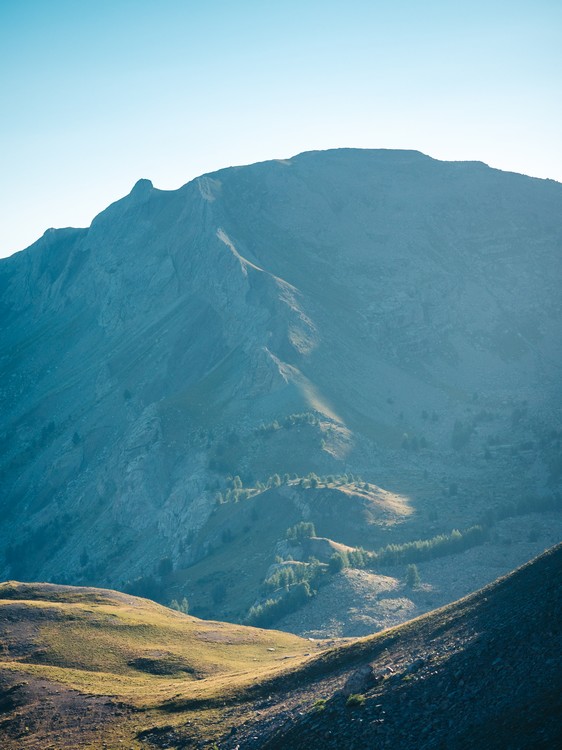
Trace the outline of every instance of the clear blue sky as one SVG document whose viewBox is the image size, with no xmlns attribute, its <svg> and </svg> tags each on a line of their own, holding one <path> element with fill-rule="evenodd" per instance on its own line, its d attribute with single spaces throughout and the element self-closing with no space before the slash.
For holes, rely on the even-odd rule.
<svg viewBox="0 0 562 750">
<path fill-rule="evenodd" d="M 97 212 L 129 191 L 139 177 L 151 178 L 157 188 L 174 189 L 199 174 L 230 165 L 291 156 L 305 150 L 346 146 L 372 148 L 414 148 L 441 159 L 484 161 L 494 167 L 562 181 L 562 2 L 556 0 L 515 1 L 305 0 L 0 0 L 0 152 L 1 186 L 0 257 L 27 246 L 51 226 L 87 226 Z"/>
</svg>

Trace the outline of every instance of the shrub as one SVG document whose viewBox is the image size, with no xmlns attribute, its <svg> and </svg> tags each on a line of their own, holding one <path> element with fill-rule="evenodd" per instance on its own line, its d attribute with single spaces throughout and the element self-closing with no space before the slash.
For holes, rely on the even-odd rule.
<svg viewBox="0 0 562 750">
<path fill-rule="evenodd" d="M 283 589 L 288 590 L 297 583 L 306 582 L 315 587 L 323 573 L 322 567 L 317 559 L 311 558 L 308 564 L 304 563 L 298 565 L 282 566 L 275 571 L 271 576 L 264 581 L 263 586 L 264 592 L 274 592 Z"/>
<path fill-rule="evenodd" d="M 293 584 L 297 582 L 297 580 L 293 566 L 283 566 L 274 572 L 270 577 L 265 580 L 263 585 L 266 591 L 274 591 L 283 588 L 288 588 Z"/>
<path fill-rule="evenodd" d="M 159 584 L 153 576 L 142 576 L 131 582 L 126 583 L 124 587 L 125 593 L 153 600 L 158 600 L 161 592 L 161 588 Z"/>
<path fill-rule="evenodd" d="M 300 608 L 310 598 L 315 595 L 308 582 L 304 581 L 291 587 L 285 595 L 275 599 L 269 599 L 264 603 L 253 606 L 250 610 L 246 619 L 247 624 L 263 627 L 267 627 L 273 624 L 277 620 L 286 615 Z"/>
<path fill-rule="evenodd" d="M 368 560 L 368 553 L 362 548 L 357 548 L 352 550 L 347 553 L 347 558 L 348 566 L 352 568 L 365 568 Z"/>
<path fill-rule="evenodd" d="M 391 544 L 373 553 L 366 553 L 366 562 L 371 568 L 377 565 L 394 565 L 402 563 L 417 562 L 460 552 L 484 542 L 488 537 L 488 531 L 482 524 L 467 529 L 462 533 L 458 530 L 454 530 L 449 534 L 440 534 L 430 539 L 413 541 L 402 544 Z"/>
<path fill-rule="evenodd" d="M 364 705 L 365 701 L 365 696 L 361 694 L 352 694 L 347 697 L 346 703 L 346 707 L 360 707 Z"/>
<path fill-rule="evenodd" d="M 187 598 L 184 596 L 180 604 L 175 598 L 169 603 L 169 608 L 187 615 L 189 611 L 189 604 Z"/>
<path fill-rule="evenodd" d="M 347 565 L 347 561 L 343 554 L 339 552 L 336 552 L 329 558 L 328 567 L 330 573 L 335 574 L 341 572 Z"/>
</svg>

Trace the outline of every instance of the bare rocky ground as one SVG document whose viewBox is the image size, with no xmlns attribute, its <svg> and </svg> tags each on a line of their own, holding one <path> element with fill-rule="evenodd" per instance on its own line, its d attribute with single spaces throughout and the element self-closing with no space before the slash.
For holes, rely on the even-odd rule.
<svg viewBox="0 0 562 750">
<path fill-rule="evenodd" d="M 112 726 L 112 734 L 116 734 L 115 725 L 133 713 L 133 708 L 105 696 L 88 695 L 47 680 L 33 677 L 26 673 L 2 670 L 0 674 L 0 735 L 2 750 L 57 750 L 62 747 L 69 747 L 69 738 L 75 747 L 106 748 L 103 738 L 104 727 Z"/>
<path fill-rule="evenodd" d="M 275 627 L 307 637 L 359 637 L 393 626 L 467 595 L 504 575 L 558 543 L 562 536 L 562 516 L 558 513 L 544 513 L 505 519 L 495 526 L 492 540 L 462 553 L 417 564 L 421 580 L 420 587 L 409 589 L 404 582 L 406 567 L 385 568 L 384 575 L 365 570 L 345 570 L 330 579 L 330 583 L 320 588 L 316 597 L 301 609 L 277 622 Z"/>
</svg>

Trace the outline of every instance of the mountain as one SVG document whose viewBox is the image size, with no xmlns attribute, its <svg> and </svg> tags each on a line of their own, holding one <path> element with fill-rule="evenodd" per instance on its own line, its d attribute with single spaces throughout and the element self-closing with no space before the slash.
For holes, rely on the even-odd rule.
<svg viewBox="0 0 562 750">
<path fill-rule="evenodd" d="M 95 218 L 89 229 L 48 230 L 36 244 L 0 263 L 0 368 L 1 572 L 4 577 L 123 588 L 166 601 L 188 595 L 195 613 L 240 621 L 267 596 L 263 588 L 282 562 L 309 565 L 311 556 L 324 565 L 340 549 L 364 547 L 367 551 L 481 529 L 438 549 L 450 553 L 484 542 L 508 557 L 486 567 L 483 584 L 561 538 L 562 526 L 558 501 L 562 474 L 560 413 L 562 185 L 498 171 L 476 162 L 441 162 L 414 151 L 340 149 L 225 170 L 196 179 L 175 192 L 156 190 L 147 179 Z M 315 548 L 287 546 L 287 528 L 314 522 Z M 466 567 L 453 561 L 441 576 L 445 600 L 453 599 L 454 580 Z M 390 577 L 400 581 L 407 562 L 425 562 L 410 552 L 396 558 Z"/>
<path fill-rule="evenodd" d="M 207 747 L 260 750 L 389 746 L 409 748 L 551 748 L 560 745 L 562 613 L 562 544 L 512 574 L 459 601 L 403 625 L 366 638 L 333 642 L 309 641 L 282 633 L 197 619 L 130 596 L 104 590 L 11 582 L 0 585 L 0 629 L 3 648 L 0 658 L 0 741 L 6 750 L 33 748 L 121 747 L 193 749 Z"/>
</svg>

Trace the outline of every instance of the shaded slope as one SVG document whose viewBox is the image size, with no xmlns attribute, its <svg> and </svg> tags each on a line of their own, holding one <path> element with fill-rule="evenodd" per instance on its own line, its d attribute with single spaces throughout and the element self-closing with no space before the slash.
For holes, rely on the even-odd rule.
<svg viewBox="0 0 562 750">
<path fill-rule="evenodd" d="M 292 481 L 277 488 L 270 488 L 243 500 L 217 505 L 200 533 L 201 544 L 196 551 L 197 559 L 189 567 L 176 569 L 166 582 L 168 599 L 186 596 L 193 603 L 194 613 L 202 617 L 214 616 L 233 621 L 243 621 L 260 594 L 267 572 L 281 556 L 306 562 L 312 557 L 326 563 L 340 541 L 345 545 L 359 545 L 362 541 L 375 547 L 385 539 L 390 527 L 410 513 L 404 498 L 383 493 L 375 486 L 357 493 L 351 485 L 304 489 Z M 309 544 L 288 544 L 286 531 L 301 520 L 303 513 L 321 537 L 335 537 L 336 542 L 326 542 L 326 551 Z"/>
<path fill-rule="evenodd" d="M 492 170 L 479 163 L 443 163 L 412 151 L 365 151 L 342 149 L 221 171 L 193 181 L 177 191 L 158 191 L 146 179 L 98 216 L 87 230 L 51 230 L 28 250 L 0 262 L 0 479 L 3 487 L 0 564 L 6 577 L 118 586 L 129 578 L 152 574 L 163 556 L 182 568 L 194 562 L 218 491 L 225 492 L 228 475 L 239 475 L 247 485 L 273 475 L 358 472 L 375 485 L 408 497 L 416 512 L 403 521 L 412 539 L 435 512 L 442 530 L 473 524 L 492 503 L 552 493 L 560 486 L 560 389 L 562 185 Z M 293 425 L 291 416 L 311 418 Z"/>
<path fill-rule="evenodd" d="M 360 748 L 386 745 L 413 748 L 544 748 L 557 746 L 562 736 L 559 720 L 562 704 L 561 651 L 562 643 L 562 548 L 561 544 L 509 576 L 456 603 L 380 635 L 330 652 L 304 668 L 293 692 L 287 695 L 287 705 L 272 706 L 270 716 L 242 737 L 241 748 Z M 360 705 L 347 705 L 349 694 L 361 694 Z M 326 676 L 312 682 L 315 670 L 330 671 Z M 305 674 L 312 678 L 307 688 L 302 688 Z M 325 707 L 313 707 L 318 698 L 326 701 Z"/>
</svg>

